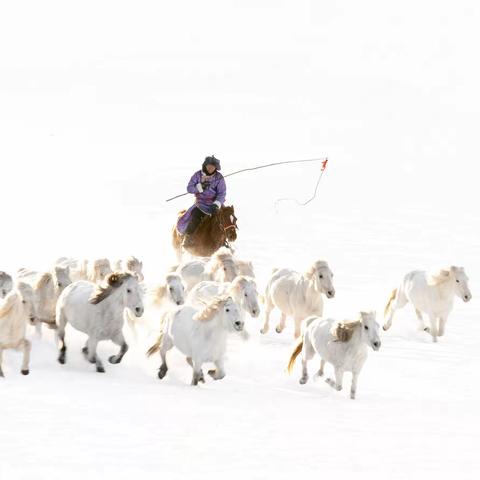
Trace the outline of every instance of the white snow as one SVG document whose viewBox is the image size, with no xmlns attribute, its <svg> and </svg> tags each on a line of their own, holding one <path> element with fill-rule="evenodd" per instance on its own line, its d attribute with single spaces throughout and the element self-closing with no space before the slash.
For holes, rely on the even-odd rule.
<svg viewBox="0 0 480 480">
<path fill-rule="evenodd" d="M 415 329 L 415 315 L 410 306 L 399 312 L 378 353 L 372 351 L 358 383 L 357 401 L 348 399 L 349 376 L 343 392 L 335 392 L 321 380 L 299 386 L 299 364 L 291 377 L 284 373 L 294 338 L 291 322 L 283 334 L 260 335 L 261 320 L 249 321 L 250 341 L 232 340 L 224 380 L 191 388 L 189 368 L 177 352 L 171 353 L 167 378 L 157 380 L 158 357 L 148 360 L 143 355 L 153 338 L 130 339 L 131 348 L 120 365 L 106 364 L 106 374 L 97 374 L 80 353 L 83 335 L 67 330 L 68 364 L 60 366 L 50 330 L 40 340 L 30 331 L 33 343 L 30 376 L 20 376 L 20 353 L 4 353 L 5 378 L 0 381 L 0 479 L 152 478 L 178 479 L 229 478 L 258 479 L 324 478 L 478 478 L 480 330 L 480 216 L 478 212 L 478 123 L 480 78 L 477 59 L 479 7 L 474 1 L 446 2 L 278 2 L 83 2 L 76 7 L 68 2 L 4 2 L 0 7 L 0 150 L 2 187 L 0 269 L 14 273 L 19 266 L 46 270 L 58 256 L 137 256 L 144 261 L 147 283 L 160 280 L 174 260 L 169 234 L 178 210 L 189 205 L 189 197 L 166 204 L 164 199 L 184 191 L 185 183 L 207 154 L 221 158 L 224 172 L 276 161 L 327 156 L 331 159 L 315 201 L 303 208 L 284 201 L 275 210 L 275 200 L 286 196 L 306 200 L 311 195 L 321 165 L 276 167 L 229 178 L 228 200 L 234 203 L 239 221 L 238 254 L 254 262 L 262 288 L 272 268 L 286 266 L 304 270 L 317 258 L 326 258 L 335 274 L 336 299 L 326 301 L 326 314 L 341 318 L 375 307 L 380 319 L 388 295 L 407 271 L 451 264 L 463 265 L 470 277 L 473 300 L 466 305 L 458 301 L 438 345 Z M 117 348 L 107 342 L 99 347 L 103 359 Z M 310 368 L 312 376 L 319 364 L 314 359 Z"/>
</svg>

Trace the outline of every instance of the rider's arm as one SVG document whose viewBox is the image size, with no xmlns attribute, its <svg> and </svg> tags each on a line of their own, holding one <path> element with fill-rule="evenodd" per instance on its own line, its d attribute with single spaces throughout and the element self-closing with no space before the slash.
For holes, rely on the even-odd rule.
<svg viewBox="0 0 480 480">
<path fill-rule="evenodd" d="M 191 178 L 187 186 L 187 192 L 192 194 L 201 193 L 203 192 L 203 189 L 201 185 L 201 180 L 200 176 L 197 171 Z"/>
<path fill-rule="evenodd" d="M 224 178 L 222 177 L 217 186 L 217 194 L 214 203 L 215 204 L 220 208 L 223 203 L 225 202 L 226 194 L 226 184 Z"/>
</svg>

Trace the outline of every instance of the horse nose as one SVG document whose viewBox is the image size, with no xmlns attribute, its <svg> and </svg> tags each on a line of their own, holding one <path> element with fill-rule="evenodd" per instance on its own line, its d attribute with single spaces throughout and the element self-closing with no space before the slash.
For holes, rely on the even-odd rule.
<svg viewBox="0 0 480 480">
<path fill-rule="evenodd" d="M 239 328 L 243 326 L 243 322 L 241 321 L 236 321 L 234 324 L 235 326 Z"/>
<path fill-rule="evenodd" d="M 258 310 L 254 308 L 253 310 L 252 308 L 252 314 L 255 316 L 257 316 L 258 312 Z"/>
<path fill-rule="evenodd" d="M 181 305 L 183 303 L 179 300 L 177 301 L 176 302 L 177 305 Z"/>
<path fill-rule="evenodd" d="M 373 344 L 373 346 L 377 349 L 379 349 L 381 345 L 381 342 L 379 341 L 375 341 Z"/>
<path fill-rule="evenodd" d="M 333 298 L 335 294 L 335 291 L 333 290 L 329 290 L 327 293 L 327 294 L 329 298 Z"/>
<path fill-rule="evenodd" d="M 143 309 L 144 308 L 136 306 L 138 307 L 135 307 L 135 313 L 139 316 L 141 316 L 143 313 Z"/>
<path fill-rule="evenodd" d="M 470 299 L 470 295 L 465 295 L 464 298 L 464 299 L 467 303 Z"/>
</svg>

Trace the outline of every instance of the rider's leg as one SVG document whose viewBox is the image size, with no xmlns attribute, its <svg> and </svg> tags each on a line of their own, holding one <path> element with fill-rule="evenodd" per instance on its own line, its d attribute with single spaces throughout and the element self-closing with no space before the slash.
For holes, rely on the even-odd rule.
<svg viewBox="0 0 480 480">
<path fill-rule="evenodd" d="M 183 246 L 188 246 L 191 241 L 191 236 L 195 231 L 198 227 L 201 221 L 206 214 L 197 207 L 195 207 L 192 212 L 190 221 L 185 231 Z"/>
</svg>

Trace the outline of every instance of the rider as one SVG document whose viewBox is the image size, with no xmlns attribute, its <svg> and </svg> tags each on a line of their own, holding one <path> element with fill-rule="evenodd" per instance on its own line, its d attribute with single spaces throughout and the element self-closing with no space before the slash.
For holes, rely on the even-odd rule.
<svg viewBox="0 0 480 480">
<path fill-rule="evenodd" d="M 192 235 L 195 231 L 203 218 L 207 215 L 212 216 L 221 207 L 225 200 L 226 192 L 226 186 L 224 178 L 220 172 L 221 168 L 220 161 L 212 155 L 205 158 L 205 160 L 202 165 L 202 169 L 196 172 L 191 178 L 187 187 L 188 192 L 194 194 L 196 199 L 195 204 L 190 210 L 190 219 L 185 231 L 183 246 L 187 247 L 191 245 Z"/>
</svg>

